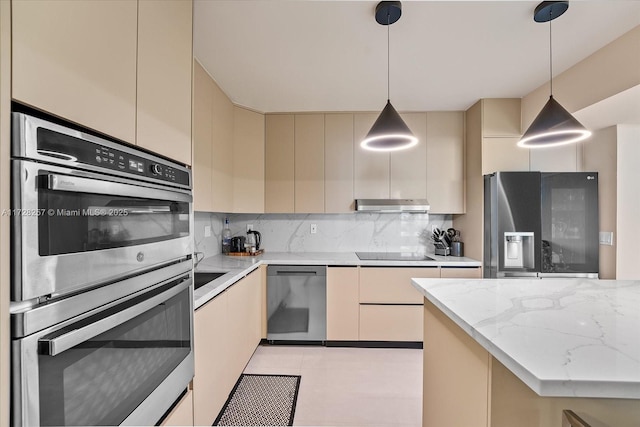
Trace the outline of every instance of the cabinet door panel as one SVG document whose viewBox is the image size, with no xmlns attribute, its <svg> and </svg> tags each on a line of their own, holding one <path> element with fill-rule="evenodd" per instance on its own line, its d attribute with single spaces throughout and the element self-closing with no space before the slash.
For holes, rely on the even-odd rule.
<svg viewBox="0 0 640 427">
<path fill-rule="evenodd" d="M 411 278 L 436 278 L 440 277 L 439 267 L 407 268 L 363 267 L 360 270 L 360 276 L 359 283 L 360 303 L 400 303 L 423 304 L 423 295 L 411 285 Z"/>
<path fill-rule="evenodd" d="M 214 212 L 231 212 L 233 205 L 233 148 L 234 126 L 234 107 L 231 101 L 214 81 L 213 89 L 212 145 L 212 203 Z"/>
<path fill-rule="evenodd" d="M 354 114 L 325 114 L 325 213 L 335 213 L 354 212 L 354 146 L 353 142 Z"/>
<path fill-rule="evenodd" d="M 227 292 L 219 295 L 194 312 L 194 333 L 195 373 L 193 383 L 194 403 L 194 425 L 212 425 L 226 400 L 236 378 L 232 376 L 229 366 L 232 361 L 232 351 L 220 351 L 220 346 L 227 346 L 230 340 L 229 327 L 227 316 Z"/>
<path fill-rule="evenodd" d="M 324 114 L 301 114 L 295 115 L 294 148 L 294 209 L 296 213 L 324 213 Z"/>
<path fill-rule="evenodd" d="M 73 0 L 59 1 L 42 0 L 12 1 L 12 97 L 16 100 L 127 142 L 134 145 L 136 136 L 136 96 L 137 2 L 125 0 L 106 0 L 86 2 Z"/>
<path fill-rule="evenodd" d="M 427 195 L 431 208 L 430 213 L 464 213 L 464 112 L 427 112 L 427 152 L 426 175 Z"/>
<path fill-rule="evenodd" d="M 522 134 L 521 129 L 521 98 L 497 98 L 495 99 L 482 99 L 483 113 L 483 135 L 486 137 L 518 137 Z"/>
<path fill-rule="evenodd" d="M 359 113 L 354 115 L 354 198 L 370 198 L 374 199 L 381 198 L 389 198 L 390 161 L 389 153 L 365 150 L 360 147 L 360 143 L 366 136 L 378 115 L 374 113 Z"/>
<path fill-rule="evenodd" d="M 234 107 L 233 170 L 233 212 L 240 213 L 263 213 L 265 198 L 265 154 L 264 147 L 265 125 L 264 115 L 239 107 Z"/>
<path fill-rule="evenodd" d="M 192 41 L 192 2 L 179 0 L 146 0 L 138 2 L 137 123 L 137 134 L 136 143 L 140 146 L 185 164 L 191 164 L 191 113 Z"/>
<path fill-rule="evenodd" d="M 342 340 L 353 341 L 358 340 L 359 332 L 359 300 L 358 267 L 329 267 L 327 270 L 327 340 Z"/>
<path fill-rule="evenodd" d="M 294 213 L 294 115 L 266 115 L 265 121 L 265 213 Z"/>
<path fill-rule="evenodd" d="M 414 135 L 419 139 L 418 145 L 408 149 L 390 153 L 390 198 L 421 198 L 423 199 L 427 197 L 427 172 L 429 168 L 427 166 L 427 147 L 430 142 L 427 138 L 427 113 L 402 113 L 401 116 Z"/>
<path fill-rule="evenodd" d="M 361 341 L 412 341 L 419 342 L 423 341 L 423 305 L 360 305 L 360 321 L 359 336 Z"/>
<path fill-rule="evenodd" d="M 195 211 L 213 211 L 212 192 L 212 128 L 213 106 L 213 81 L 200 64 L 194 60 L 194 100 L 193 123 L 193 166 L 192 170 L 193 192 L 193 207 Z"/>
</svg>

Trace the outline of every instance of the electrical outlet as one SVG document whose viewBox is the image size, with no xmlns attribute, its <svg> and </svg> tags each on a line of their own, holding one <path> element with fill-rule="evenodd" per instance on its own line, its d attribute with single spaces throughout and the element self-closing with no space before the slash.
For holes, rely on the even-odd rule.
<svg viewBox="0 0 640 427">
<path fill-rule="evenodd" d="M 310 226 L 310 230 L 311 234 L 316 234 L 317 232 L 317 224 L 311 224 Z"/>
<path fill-rule="evenodd" d="M 246 227 L 246 231 L 248 232 L 253 230 L 253 224 L 247 224 Z"/>
<path fill-rule="evenodd" d="M 599 241 L 600 245 L 607 245 L 612 246 L 613 244 L 613 232 L 601 232 L 603 231 L 599 232 Z"/>
<path fill-rule="evenodd" d="M 204 237 L 210 237 L 211 235 L 211 226 L 209 225 L 205 225 L 204 230 Z"/>
</svg>

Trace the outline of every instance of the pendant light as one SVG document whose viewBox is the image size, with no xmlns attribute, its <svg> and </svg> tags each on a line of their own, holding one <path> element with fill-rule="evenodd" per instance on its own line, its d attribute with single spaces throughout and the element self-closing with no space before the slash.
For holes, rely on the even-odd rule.
<svg viewBox="0 0 640 427">
<path fill-rule="evenodd" d="M 402 13 L 400 1 L 381 1 L 376 7 L 375 19 L 380 25 L 387 25 L 387 103 L 365 138 L 360 144 L 363 149 L 375 151 L 394 151 L 406 149 L 417 145 L 418 140 L 412 133 L 390 102 L 389 91 L 389 29 L 390 25 L 398 21 Z"/>
<path fill-rule="evenodd" d="M 589 131 L 553 98 L 552 47 L 551 21 L 562 15 L 568 8 L 568 1 L 543 1 L 534 9 L 534 22 L 549 22 L 550 90 L 550 97 L 546 104 L 531 124 L 518 143 L 518 146 L 528 148 L 543 148 L 568 144 L 581 141 L 592 135 Z"/>
</svg>

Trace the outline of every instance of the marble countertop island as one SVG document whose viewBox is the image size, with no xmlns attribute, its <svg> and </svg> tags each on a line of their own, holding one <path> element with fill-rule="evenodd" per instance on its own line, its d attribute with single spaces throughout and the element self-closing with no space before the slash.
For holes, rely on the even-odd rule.
<svg viewBox="0 0 640 427">
<path fill-rule="evenodd" d="M 576 279 L 414 279 L 413 284 L 425 297 L 536 393 L 540 396 L 640 399 L 640 281 L 628 281 Z"/>
</svg>

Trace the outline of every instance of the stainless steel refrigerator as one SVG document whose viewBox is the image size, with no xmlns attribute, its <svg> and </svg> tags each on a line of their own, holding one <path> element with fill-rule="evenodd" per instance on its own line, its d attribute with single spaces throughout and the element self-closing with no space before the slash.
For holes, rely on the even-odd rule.
<svg viewBox="0 0 640 427">
<path fill-rule="evenodd" d="M 599 255 L 598 175 L 594 172 L 572 172 L 552 173 L 530 172 L 498 172 L 484 176 L 484 278 L 517 277 L 598 277 Z"/>
</svg>

